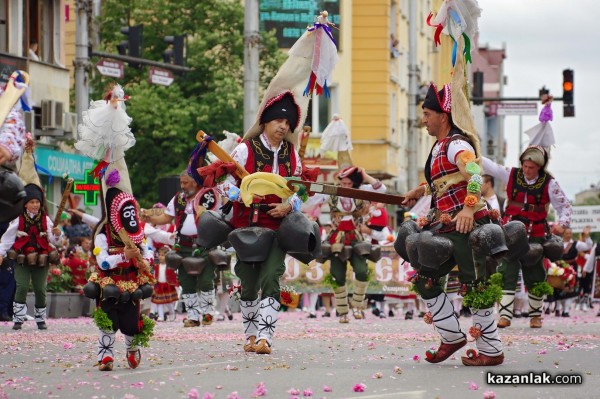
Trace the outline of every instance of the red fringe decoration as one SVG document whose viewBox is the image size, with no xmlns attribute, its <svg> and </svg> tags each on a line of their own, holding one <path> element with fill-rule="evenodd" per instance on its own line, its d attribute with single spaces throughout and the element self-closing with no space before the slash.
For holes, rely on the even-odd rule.
<svg viewBox="0 0 600 399">
<path fill-rule="evenodd" d="M 103 160 L 98 163 L 98 165 L 89 173 L 95 177 L 100 177 L 101 170 L 108 166 L 108 162 L 107 162 Z"/>
<path fill-rule="evenodd" d="M 316 182 L 318 177 L 320 173 L 320 169 L 319 167 L 307 168 L 303 162 L 302 165 L 302 172 L 301 179 L 307 181 Z"/>
<path fill-rule="evenodd" d="M 214 187 L 215 181 L 221 177 L 226 174 L 232 174 L 236 169 L 234 162 L 224 162 L 219 160 L 209 165 L 197 169 L 198 174 L 203 177 L 203 187 Z"/>
<path fill-rule="evenodd" d="M 424 322 L 427 324 L 433 324 L 433 317 L 431 313 L 432 312 L 427 312 L 423 317 Z"/>
<path fill-rule="evenodd" d="M 481 329 L 473 326 L 472 325 L 469 329 L 469 335 L 476 339 L 480 337 L 481 337 L 482 333 Z"/>
</svg>

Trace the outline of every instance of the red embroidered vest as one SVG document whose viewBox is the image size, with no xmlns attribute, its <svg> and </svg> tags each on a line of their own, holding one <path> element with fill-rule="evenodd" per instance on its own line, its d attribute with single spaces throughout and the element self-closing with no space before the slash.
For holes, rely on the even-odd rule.
<svg viewBox="0 0 600 399">
<path fill-rule="evenodd" d="M 529 229 L 529 223 L 531 223 L 531 228 L 530 237 L 543 237 L 546 233 L 546 219 L 548 214 L 546 205 L 550 202 L 548 188 L 549 182 L 553 177 L 541 170 L 538 178 L 533 185 L 528 185 L 526 181 L 521 168 L 512 168 L 507 186 L 507 199 L 520 203 L 534 205 L 544 209 L 544 211 L 538 211 L 526 210 L 521 207 L 509 204 L 505 211 L 504 223 L 513 219 L 523 221 Z"/>
<path fill-rule="evenodd" d="M 36 252 L 46 254 L 48 253 L 49 245 L 48 238 L 46 235 L 42 236 L 41 233 L 47 233 L 47 222 L 46 213 L 40 210 L 36 216 L 32 219 L 24 212 L 19 217 L 19 222 L 18 231 L 26 232 L 29 235 L 21 237 L 17 237 L 13 245 L 13 249 L 18 253 L 23 253 Z"/>
<path fill-rule="evenodd" d="M 448 136 L 439 142 L 439 151 L 434 157 L 431 151 L 426 165 L 425 176 L 428 183 L 432 188 L 432 182 L 444 176 L 454 173 L 459 172 L 458 166 L 449 162 L 447 153 L 450 142 L 455 139 L 458 138 L 469 142 L 468 138 L 459 134 L 457 130 L 453 129 Z M 432 205 L 437 209 L 443 213 L 451 213 L 457 210 L 462 209 L 467 192 L 466 189 L 467 185 L 467 181 L 461 181 L 459 183 L 449 186 L 443 194 L 439 195 L 433 192 Z"/>
<path fill-rule="evenodd" d="M 269 172 L 273 173 L 272 167 L 273 163 L 274 152 L 270 150 L 264 145 L 259 136 L 244 142 L 248 148 L 248 157 L 244 167 L 249 173 L 262 172 Z M 296 169 L 297 163 L 295 155 L 294 146 L 290 143 L 284 140 L 278 155 L 278 166 L 279 170 L 274 172 L 281 176 L 286 177 L 291 177 Z M 250 223 L 250 218 L 251 208 L 246 207 L 243 203 L 238 202 L 234 202 L 231 223 L 235 228 L 247 227 Z M 275 230 L 279 227 L 282 220 L 281 218 L 273 218 L 266 213 L 267 208 L 261 207 L 262 208 L 258 215 L 258 221 L 255 225 Z M 268 195 L 259 203 L 266 206 L 266 204 L 281 203 L 281 199 L 275 195 Z"/>
</svg>

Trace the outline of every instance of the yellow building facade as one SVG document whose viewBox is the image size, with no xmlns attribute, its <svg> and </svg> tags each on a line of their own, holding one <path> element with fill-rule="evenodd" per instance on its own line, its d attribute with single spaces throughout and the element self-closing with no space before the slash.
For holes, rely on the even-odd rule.
<svg viewBox="0 0 600 399">
<path fill-rule="evenodd" d="M 386 181 L 391 191 L 404 192 L 411 188 L 407 187 L 409 110 L 409 10 L 410 0 L 340 0 L 341 25 L 340 30 L 340 59 L 333 76 L 335 91 L 332 111 L 340 114 L 351 132 L 353 146 L 352 157 L 354 164 L 363 167 L 370 173 Z M 430 11 L 439 8 L 440 0 L 415 0 L 417 18 L 416 22 L 418 85 L 425 87 L 431 81 L 446 83 L 450 81 L 450 58 L 451 46 L 435 47 L 433 40 L 433 29 L 426 24 L 426 18 Z M 420 178 L 427 155 L 433 142 L 423 128 L 418 130 L 417 166 Z M 418 112 L 419 121 L 421 112 L 419 107 Z"/>
</svg>

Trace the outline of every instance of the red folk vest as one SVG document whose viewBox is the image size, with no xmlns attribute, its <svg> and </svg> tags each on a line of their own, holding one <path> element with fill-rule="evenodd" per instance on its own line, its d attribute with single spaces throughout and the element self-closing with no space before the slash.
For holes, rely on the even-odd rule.
<svg viewBox="0 0 600 399">
<path fill-rule="evenodd" d="M 546 205 L 550 202 L 548 189 L 549 183 L 552 179 L 550 175 L 541 170 L 538 178 L 533 185 L 528 185 L 526 181 L 521 168 L 512 168 L 507 186 L 507 199 L 520 203 L 532 205 L 536 205 L 541 208 L 546 209 Z M 546 219 L 548 214 L 547 210 L 541 211 L 526 210 L 518 206 L 510 205 L 506 208 L 504 220 L 505 223 L 513 219 L 523 221 L 530 232 L 530 237 L 543 237 L 546 233 Z"/>
<path fill-rule="evenodd" d="M 278 174 L 284 177 L 290 177 L 296 169 L 297 161 L 295 155 L 294 146 L 290 143 L 284 140 L 278 155 L 278 171 L 273 172 L 272 168 L 273 162 L 274 152 L 265 147 L 259 136 L 244 142 L 248 148 L 248 157 L 244 168 L 251 174 L 257 172 L 269 172 Z M 277 230 L 282 220 L 281 218 L 273 218 L 265 212 L 271 208 L 267 208 L 267 204 L 278 203 L 283 201 L 275 195 L 268 195 L 259 203 L 263 205 L 258 215 L 257 226 Z M 247 207 L 242 203 L 238 202 L 234 202 L 231 223 L 235 228 L 247 227 L 250 223 L 251 208 Z"/>
<path fill-rule="evenodd" d="M 434 157 L 431 152 L 426 167 L 426 178 L 431 188 L 432 182 L 444 176 L 454 173 L 459 172 L 458 166 L 449 162 L 447 153 L 450 142 L 458 137 L 463 140 L 469 142 L 468 138 L 452 130 L 449 135 L 440 142 L 438 153 Z M 462 209 L 467 192 L 466 189 L 467 185 L 467 181 L 461 181 L 459 183 L 449 186 L 444 193 L 438 196 L 433 192 L 434 207 L 443 213 L 450 213 Z"/>
<path fill-rule="evenodd" d="M 48 253 L 49 245 L 48 236 L 42 236 L 41 233 L 47 233 L 47 220 L 45 211 L 40 210 L 34 219 L 29 218 L 25 211 L 19 217 L 19 222 L 18 231 L 26 232 L 29 235 L 21 237 L 17 237 L 13 245 L 13 249 L 18 253 L 25 253 L 36 252 L 46 254 Z"/>
</svg>

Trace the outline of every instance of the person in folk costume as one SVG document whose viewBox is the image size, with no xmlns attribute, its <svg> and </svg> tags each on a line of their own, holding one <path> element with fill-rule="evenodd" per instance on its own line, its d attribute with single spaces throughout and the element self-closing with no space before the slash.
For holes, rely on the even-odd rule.
<svg viewBox="0 0 600 399">
<path fill-rule="evenodd" d="M 441 343 L 437 351 L 427 351 L 426 360 L 431 363 L 443 362 L 467 343 L 467 338 L 460 325 L 451 302 L 443 290 L 441 282 L 454 266 L 458 265 L 463 301 L 467 307 L 478 302 L 478 308 L 471 306 L 473 324 L 468 333 L 474 338 L 479 353 L 467 351 L 467 356 L 460 357 L 465 366 L 492 366 L 502 364 L 504 360 L 502 343 L 499 337 L 494 314 L 494 306 L 499 297 L 500 286 L 494 281 L 490 281 L 486 272 L 486 254 L 478 251 L 469 244 L 471 230 L 492 222 L 485 201 L 480 194 L 483 181 L 481 176 L 479 139 L 471 115 L 469 102 L 465 94 L 466 82 L 465 61 L 470 55 L 460 30 L 453 34 L 457 46 L 451 85 L 445 85 L 439 92 L 433 83 L 429 88 L 423 104 L 423 122 L 430 136 L 437 138 L 425 165 L 426 182 L 408 192 L 403 205 L 412 205 L 425 194 L 432 194 L 431 208 L 428 218 L 419 218 L 419 224 L 427 231 L 420 233 L 422 239 L 437 248 L 441 245 L 447 248 L 449 258 L 435 256 L 436 251 L 431 250 L 423 259 L 420 251 L 418 264 L 410 264 L 418 270 L 413 279 L 413 286 L 423 299 L 430 311 L 423 320 L 433 324 L 441 337 Z M 447 28 L 451 31 L 457 30 L 456 20 L 440 12 L 435 20 L 446 17 Z M 477 3 L 473 2 L 470 16 L 478 17 L 480 12 Z M 455 7 L 458 2 L 443 2 L 442 7 Z M 427 260 L 428 267 L 422 265 Z"/>
<path fill-rule="evenodd" d="M 296 148 L 307 112 L 311 93 L 328 94 L 327 82 L 338 59 L 336 46 L 327 19 L 327 13 L 323 12 L 317 19 L 317 23 L 308 28 L 289 51 L 289 56 L 269 85 L 260 104 L 255 123 L 244 135 L 244 141 L 235 148 L 230 156 L 251 174 L 257 172 L 266 172 L 285 177 L 300 177 L 304 173 L 302 163 Z M 286 254 L 275 239 L 263 262 L 247 263 L 240 261 L 240 252 L 237 247 L 238 261 L 234 269 L 241 282 L 241 295 L 240 304 L 246 341 L 244 351 L 270 355 L 280 307 L 281 295 L 279 280 L 286 270 L 284 262 Z M 247 204 L 239 188 L 241 181 L 228 174 L 225 181 L 219 184 L 219 189 L 232 203 L 231 223 L 235 229 L 231 234 L 238 233 L 245 227 L 252 226 L 277 231 L 284 217 L 292 212 L 300 212 L 301 200 L 295 193 L 283 201 L 278 195 L 254 196 L 254 200 Z"/>
<path fill-rule="evenodd" d="M 166 313 L 173 315 L 175 314 L 174 303 L 178 300 L 177 285 L 178 285 L 176 272 L 171 268 L 167 268 L 165 258 L 166 254 L 171 250 L 168 246 L 163 246 L 158 249 L 158 260 L 154 268 L 154 275 L 157 281 L 154 287 L 152 298 L 152 304 L 156 306 L 156 320 L 161 321 L 166 320 Z"/>
<path fill-rule="evenodd" d="M 221 199 L 214 188 L 201 188 L 199 184 L 192 176 L 190 167 L 180 174 L 180 191 L 172 198 L 164 212 L 159 214 L 152 213 L 151 210 L 142 210 L 144 221 L 157 225 L 163 225 L 175 222 L 176 234 L 174 248 L 182 258 L 191 257 L 199 257 L 205 260 L 205 264 L 202 270 L 187 270 L 182 263 L 177 269 L 178 282 L 182 289 L 181 294 L 181 299 L 186 306 L 187 316 L 183 323 L 185 327 L 195 327 L 212 324 L 215 312 L 215 278 L 216 266 L 208 259 L 208 250 L 197 246 L 196 241 L 198 231 L 197 222 L 202 212 L 206 210 L 217 210 L 221 204 Z"/>
<path fill-rule="evenodd" d="M 13 305 L 13 330 L 20 330 L 27 314 L 26 296 L 31 283 L 35 297 L 34 314 L 38 329 L 43 330 L 47 329 L 46 320 L 46 292 L 48 272 L 50 265 L 58 265 L 60 257 L 55 247 L 62 242 L 63 237 L 59 229 L 55 227 L 47 212 L 46 198 L 38 175 L 35 168 L 35 161 L 33 156 L 34 142 L 30 137 L 20 163 L 19 176 L 23 182 L 26 194 L 25 203 L 20 215 L 11 221 L 0 242 L 0 264 L 6 257 L 15 261 L 14 274 L 16 282 L 16 290 Z"/>
<path fill-rule="evenodd" d="M 484 157 L 483 164 L 485 172 L 504 182 L 507 182 L 507 202 L 505 210 L 504 222 L 515 220 L 523 222 L 526 227 L 530 243 L 543 243 L 550 231 L 555 234 L 562 235 L 565 229 L 569 227 L 571 218 L 571 205 L 556 179 L 547 172 L 548 154 L 542 146 L 529 146 L 520 156 L 521 167 L 506 167 L 499 165 Z M 513 305 L 519 270 L 522 270 L 524 282 L 529 294 L 529 315 L 531 328 L 541 328 L 542 324 L 541 316 L 543 296 L 550 293 L 546 288 L 546 276 L 542 257 L 533 265 L 522 267 L 520 259 L 512 260 L 504 258 L 497 270 L 503 274 L 503 294 L 501 302 L 499 328 L 510 327 L 513 314 Z M 556 211 L 558 218 L 551 230 L 547 224 L 548 209 L 551 204 Z"/>
<path fill-rule="evenodd" d="M 595 246 L 591 241 L 591 245 L 589 250 L 580 252 L 577 258 L 577 263 L 579 267 L 578 280 L 579 292 L 575 310 L 581 310 L 586 312 L 591 308 L 593 308 L 592 303 L 591 290 L 592 292 L 593 279 L 594 275 L 593 270 L 587 271 L 586 268 L 589 258 L 593 257 Z M 590 236 L 591 226 L 587 226 L 580 235 L 580 240 L 587 241 Z"/>
<path fill-rule="evenodd" d="M 345 246 L 354 247 L 358 244 L 366 242 L 361 231 L 363 220 L 369 213 L 369 201 L 319 194 L 314 194 L 306 203 L 310 206 L 328 203 L 332 220 L 332 229 L 326 240 L 331 245 L 330 268 L 331 275 L 335 282 L 334 292 L 336 300 L 336 308 L 340 323 L 348 323 L 349 306 L 348 301 L 348 291 L 346 280 L 347 264 L 349 260 L 355 274 L 354 289 L 351 300 L 354 318 L 363 319 L 366 306 L 365 298 L 368 284 L 368 265 L 366 257 L 358 254 L 354 249 L 348 258 L 345 253 Z M 341 187 L 358 189 L 383 193 L 387 190 L 384 184 L 366 173 L 364 169 L 353 166 L 341 170 L 337 175 L 337 179 Z M 367 231 L 373 233 L 371 229 Z"/>
<path fill-rule="evenodd" d="M 97 261 L 97 269 L 93 272 L 84 288 L 84 295 L 97 301 L 97 307 L 94 313 L 94 320 L 99 330 L 97 353 L 99 371 L 112 371 L 115 358 L 114 346 L 118 330 L 125 336 L 126 360 L 131 370 L 139 367 L 141 360 L 140 346 L 146 346 L 153 333 L 154 322 L 141 314 L 140 300 L 150 297 L 155 280 L 149 268 L 154 256 L 145 246 L 143 228 L 138 216 L 139 205 L 133 195 L 128 170 L 124 158 L 126 150 L 135 144 L 135 139 L 129 127 L 131 120 L 126 113 L 123 101 L 127 99 L 120 85 L 113 85 L 104 100 L 92 102 L 89 110 L 83 113 L 83 120 L 79 127 L 80 138 L 74 146 L 80 151 L 100 162 L 92 172 L 101 179 L 103 210 L 103 216 L 95 231 L 93 252 Z"/>
<path fill-rule="evenodd" d="M 579 267 L 578 262 L 579 253 L 588 251 L 592 248 L 593 243 L 589 235 L 590 228 L 586 228 L 582 234 L 583 240 L 573 241 L 573 233 L 571 228 L 565 228 L 563 234 L 563 251 L 562 260 L 571 266 L 576 274 Z M 567 286 L 563 289 L 554 289 L 554 298 L 556 302 L 555 316 L 570 317 L 570 309 L 574 298 L 578 296 L 580 286 L 577 284 L 572 287 Z M 562 314 L 560 310 L 562 307 Z"/>
</svg>

